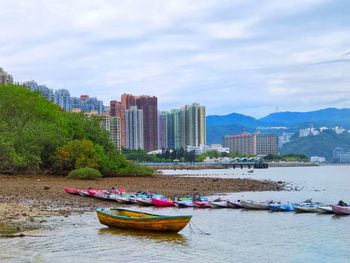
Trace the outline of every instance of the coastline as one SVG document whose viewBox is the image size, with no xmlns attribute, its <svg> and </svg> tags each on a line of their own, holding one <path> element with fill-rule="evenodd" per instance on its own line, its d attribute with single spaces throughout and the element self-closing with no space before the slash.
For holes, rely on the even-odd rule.
<svg viewBox="0 0 350 263">
<path fill-rule="evenodd" d="M 250 179 L 225 179 L 217 178 L 189 177 L 160 175 L 152 177 L 125 177 L 105 178 L 94 181 L 90 180 L 86 181 L 67 179 L 58 176 L 38 175 L 0 175 L 0 220 L 0 224 L 19 224 L 18 232 L 34 226 L 40 227 L 40 222 L 43 217 L 58 215 L 61 216 L 68 216 L 73 213 L 92 212 L 98 207 L 119 206 L 118 203 L 102 201 L 97 199 L 67 194 L 63 190 L 64 187 L 73 187 L 85 189 L 91 187 L 97 189 L 107 189 L 112 187 L 123 188 L 130 192 L 137 191 L 145 191 L 161 193 L 169 197 L 177 196 L 190 197 L 197 191 L 202 195 L 210 195 L 249 191 L 281 191 L 285 189 L 284 182 L 261 181 Z M 5 233 L 1 233 L 1 226 L 0 229 L 0 235 Z"/>
</svg>

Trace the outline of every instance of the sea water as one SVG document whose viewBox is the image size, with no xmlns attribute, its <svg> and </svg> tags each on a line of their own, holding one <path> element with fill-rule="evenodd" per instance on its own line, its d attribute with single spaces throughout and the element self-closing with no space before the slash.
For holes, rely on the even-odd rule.
<svg viewBox="0 0 350 263">
<path fill-rule="evenodd" d="M 178 234 L 159 234 L 109 229 L 99 223 L 94 212 L 67 217 L 51 217 L 46 224 L 49 230 L 43 230 L 35 237 L 0 239 L 0 262 L 94 262 L 98 261 L 119 262 L 350 262 L 350 216 L 343 216 L 312 214 L 296 214 L 292 212 L 276 212 L 233 209 L 212 209 L 142 208 L 134 206 L 129 208 L 155 213 L 175 215 L 188 214 L 193 215 L 192 226 L 188 226 Z M 247 169 L 206 170 L 196 171 L 163 171 L 167 174 L 177 174 L 181 173 L 185 176 L 204 176 L 222 178 L 250 178 L 264 180 L 285 181 L 292 187 L 298 187 L 301 191 L 227 193 L 221 197 L 231 199 L 276 200 L 298 202 L 311 198 L 316 201 L 333 204 L 340 199 L 350 203 L 350 166 L 322 166 L 318 167 L 272 168 L 247 173 Z"/>
</svg>

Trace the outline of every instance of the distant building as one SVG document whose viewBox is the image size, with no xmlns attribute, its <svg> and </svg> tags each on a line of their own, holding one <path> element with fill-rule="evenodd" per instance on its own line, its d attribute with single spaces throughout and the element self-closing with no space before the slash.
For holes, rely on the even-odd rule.
<svg viewBox="0 0 350 263">
<path fill-rule="evenodd" d="M 173 149 L 190 146 L 198 147 L 206 144 L 206 115 L 205 106 L 201 106 L 196 103 L 191 104 L 193 105 L 187 105 L 179 109 L 174 109 L 167 113 L 167 136 L 168 148 Z"/>
<path fill-rule="evenodd" d="M 343 153 L 339 155 L 339 163 L 350 163 L 350 152 L 345 152 L 347 153 Z"/>
<path fill-rule="evenodd" d="M 196 153 L 194 154 L 200 154 L 212 151 L 216 151 L 220 153 L 227 152 L 225 153 L 229 153 L 230 152 L 228 147 L 222 147 L 222 145 L 218 144 L 211 144 L 209 147 L 209 145 L 191 146 L 186 146 L 186 148 L 185 148 L 187 152 L 191 152 L 192 151 Z"/>
<path fill-rule="evenodd" d="M 284 144 L 290 142 L 291 138 L 295 133 L 290 133 L 284 132 L 283 131 L 282 136 L 279 137 L 279 142 L 278 140 L 279 146 L 279 148 L 282 148 Z"/>
<path fill-rule="evenodd" d="M 310 162 L 317 163 L 324 163 L 326 162 L 326 158 L 324 157 L 317 156 L 313 156 L 311 157 L 310 158 Z"/>
<path fill-rule="evenodd" d="M 131 106 L 129 110 L 128 108 L 125 113 L 126 138 L 126 148 L 131 149 L 144 149 L 144 123 L 143 110 L 139 109 L 138 110 L 136 106 Z"/>
<path fill-rule="evenodd" d="M 39 91 L 43 97 L 52 102 L 54 102 L 54 92 L 53 90 L 48 88 L 47 86 L 43 85 L 38 85 L 38 83 L 33 80 L 32 81 L 24 82 L 23 85 L 27 87 L 29 89 L 33 91 Z"/>
<path fill-rule="evenodd" d="M 160 112 L 158 115 L 158 149 L 166 149 L 168 148 L 167 137 L 167 113 L 165 112 Z"/>
<path fill-rule="evenodd" d="M 275 135 L 257 134 L 253 134 L 243 133 L 239 135 L 233 135 L 225 136 L 222 143 L 223 147 L 228 147 L 231 152 L 238 152 L 242 154 L 263 155 L 274 154 L 278 154 L 278 137 Z"/>
<path fill-rule="evenodd" d="M 97 111 L 92 111 L 88 113 L 84 113 L 88 116 L 98 118 L 100 127 L 106 130 L 109 134 L 111 140 L 114 145 L 117 149 L 121 150 L 121 138 L 120 121 L 119 117 L 110 116 L 108 113 L 104 113 L 100 114 L 99 115 Z"/>
<path fill-rule="evenodd" d="M 333 149 L 333 162 L 340 162 L 340 155 L 344 153 L 344 152 L 343 148 L 339 147 L 335 147 L 337 148 Z"/>
<path fill-rule="evenodd" d="M 143 121 L 144 143 L 144 148 L 146 152 L 153 151 L 158 149 L 158 102 L 157 97 L 153 96 L 138 96 L 136 99 L 137 108 L 143 111 Z"/>
<path fill-rule="evenodd" d="M 343 128 L 339 127 L 335 127 L 334 130 L 336 134 L 341 134 L 345 132 L 346 130 Z"/>
<path fill-rule="evenodd" d="M 123 106 L 122 108 L 122 103 L 115 100 L 111 101 L 110 102 L 110 115 L 115 117 L 119 117 L 120 118 L 121 136 L 121 145 L 124 147 L 126 147 L 126 136 L 125 117 L 125 110 L 126 110 Z"/>
<path fill-rule="evenodd" d="M 54 103 L 58 105 L 63 109 L 68 112 L 70 112 L 72 109 L 71 99 L 69 91 L 65 89 L 58 89 L 60 90 L 56 90 L 54 94 Z"/>
<path fill-rule="evenodd" d="M 13 83 L 13 79 L 12 75 L 9 74 L 0 67 L 0 84 L 11 84 Z"/>
</svg>

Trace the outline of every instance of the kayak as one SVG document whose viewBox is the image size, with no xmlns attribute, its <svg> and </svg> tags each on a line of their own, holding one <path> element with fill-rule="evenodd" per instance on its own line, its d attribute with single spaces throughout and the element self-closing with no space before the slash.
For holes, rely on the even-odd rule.
<svg viewBox="0 0 350 263">
<path fill-rule="evenodd" d="M 270 210 L 275 211 L 285 212 L 290 211 L 294 211 L 294 207 L 295 208 L 293 204 L 289 203 L 274 203 L 269 205 Z"/>
<path fill-rule="evenodd" d="M 332 210 L 335 214 L 340 215 L 350 215 L 350 206 L 345 206 L 333 205 L 332 208 Z"/>
<path fill-rule="evenodd" d="M 233 208 L 243 208 L 240 202 L 240 200 L 233 201 L 229 201 L 228 199 L 227 203 L 228 207 Z"/>
<path fill-rule="evenodd" d="M 175 202 L 175 205 L 178 207 L 183 208 L 194 207 L 194 203 L 191 201 L 179 201 Z"/>
<path fill-rule="evenodd" d="M 210 201 L 210 206 L 213 208 L 228 208 L 228 206 L 227 201 Z"/>
<path fill-rule="evenodd" d="M 193 202 L 195 207 L 198 208 L 209 208 L 211 207 L 209 201 L 196 201 L 194 202 Z"/>
<path fill-rule="evenodd" d="M 79 193 L 81 190 L 82 189 L 75 188 L 71 188 L 65 187 L 64 190 L 64 192 L 69 193 L 67 194 L 79 195 Z"/>
<path fill-rule="evenodd" d="M 269 205 L 273 203 L 272 201 L 258 202 L 249 200 L 247 201 L 241 200 L 240 203 L 241 204 L 243 208 L 257 210 L 269 210 Z"/>
<path fill-rule="evenodd" d="M 317 213 L 322 214 L 332 214 L 334 213 L 331 206 L 321 206 L 316 208 Z"/>
<path fill-rule="evenodd" d="M 152 204 L 157 207 L 173 207 L 175 205 L 173 201 L 165 199 L 153 198 L 152 199 Z"/>
</svg>

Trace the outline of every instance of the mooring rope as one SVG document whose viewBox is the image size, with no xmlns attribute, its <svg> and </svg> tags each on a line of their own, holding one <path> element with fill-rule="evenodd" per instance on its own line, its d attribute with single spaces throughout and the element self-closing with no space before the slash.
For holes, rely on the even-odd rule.
<svg viewBox="0 0 350 263">
<path fill-rule="evenodd" d="M 208 233 L 202 230 L 192 222 L 190 222 L 189 225 L 191 233 L 196 234 L 197 234 L 197 233 L 194 229 L 194 228 L 198 231 L 198 234 L 206 235 L 210 235 L 210 233 Z"/>
</svg>

